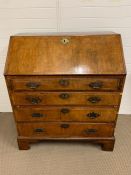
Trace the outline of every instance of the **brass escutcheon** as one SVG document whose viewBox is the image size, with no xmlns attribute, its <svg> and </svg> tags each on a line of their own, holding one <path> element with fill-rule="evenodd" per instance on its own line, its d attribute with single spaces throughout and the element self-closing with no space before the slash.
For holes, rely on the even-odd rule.
<svg viewBox="0 0 131 175">
<path fill-rule="evenodd" d="M 70 42 L 69 39 L 65 38 L 63 38 L 62 40 L 61 38 L 61 43 L 65 45 L 69 43 Z"/>
</svg>

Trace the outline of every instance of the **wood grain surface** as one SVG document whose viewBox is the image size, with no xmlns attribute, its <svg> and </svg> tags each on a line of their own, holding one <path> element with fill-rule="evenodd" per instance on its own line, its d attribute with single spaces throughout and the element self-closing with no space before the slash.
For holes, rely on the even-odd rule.
<svg viewBox="0 0 131 175">
<path fill-rule="evenodd" d="M 47 106 L 49 107 L 38 106 L 40 107 L 16 107 L 14 112 L 16 121 L 19 122 L 30 122 L 35 121 L 39 122 L 44 121 L 62 121 L 87 122 L 115 122 L 115 121 L 117 117 L 117 112 L 118 112 L 117 108 L 106 107 L 102 108 L 104 107 L 73 107 L 69 106 L 55 107 Z"/>
<path fill-rule="evenodd" d="M 5 70 L 5 75 L 58 75 L 62 74 L 63 75 L 70 74 L 74 75 L 91 74 L 124 74 L 126 73 L 124 60 L 123 55 L 120 35 L 116 34 L 98 35 L 91 35 L 79 36 L 79 33 L 78 36 L 11 36 L 10 42 Z M 62 43 L 63 39 L 69 41 L 65 44 Z"/>
</svg>

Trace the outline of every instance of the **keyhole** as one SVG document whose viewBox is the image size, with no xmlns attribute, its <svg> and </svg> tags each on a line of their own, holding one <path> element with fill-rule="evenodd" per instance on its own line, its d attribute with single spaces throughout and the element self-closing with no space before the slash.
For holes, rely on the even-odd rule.
<svg viewBox="0 0 131 175">
<path fill-rule="evenodd" d="M 64 38 L 60 41 L 64 44 L 68 44 L 69 42 L 70 41 L 66 38 Z"/>
</svg>

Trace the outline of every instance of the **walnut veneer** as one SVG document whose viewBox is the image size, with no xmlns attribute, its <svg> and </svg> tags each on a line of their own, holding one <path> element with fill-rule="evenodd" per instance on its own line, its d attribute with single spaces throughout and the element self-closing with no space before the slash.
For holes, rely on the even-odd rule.
<svg viewBox="0 0 131 175">
<path fill-rule="evenodd" d="M 13 111 L 18 133 L 18 141 L 19 149 L 29 149 L 31 143 L 43 140 L 74 140 L 88 141 L 101 144 L 103 150 L 111 151 L 113 150 L 115 141 L 114 132 L 116 124 L 126 73 L 122 47 L 121 36 L 118 34 L 113 33 L 101 34 L 90 34 L 86 33 L 68 34 L 61 34 L 40 35 L 32 36 L 11 36 L 9 46 L 5 68 L 5 77 Z"/>
</svg>

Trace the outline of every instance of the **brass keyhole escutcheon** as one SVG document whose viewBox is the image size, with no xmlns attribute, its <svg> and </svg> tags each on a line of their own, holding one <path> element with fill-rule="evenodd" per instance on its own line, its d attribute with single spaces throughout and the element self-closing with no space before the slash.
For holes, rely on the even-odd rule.
<svg viewBox="0 0 131 175">
<path fill-rule="evenodd" d="M 61 40 L 62 44 L 66 45 L 67 44 L 71 41 L 68 40 L 70 39 L 64 38 Z"/>
</svg>

